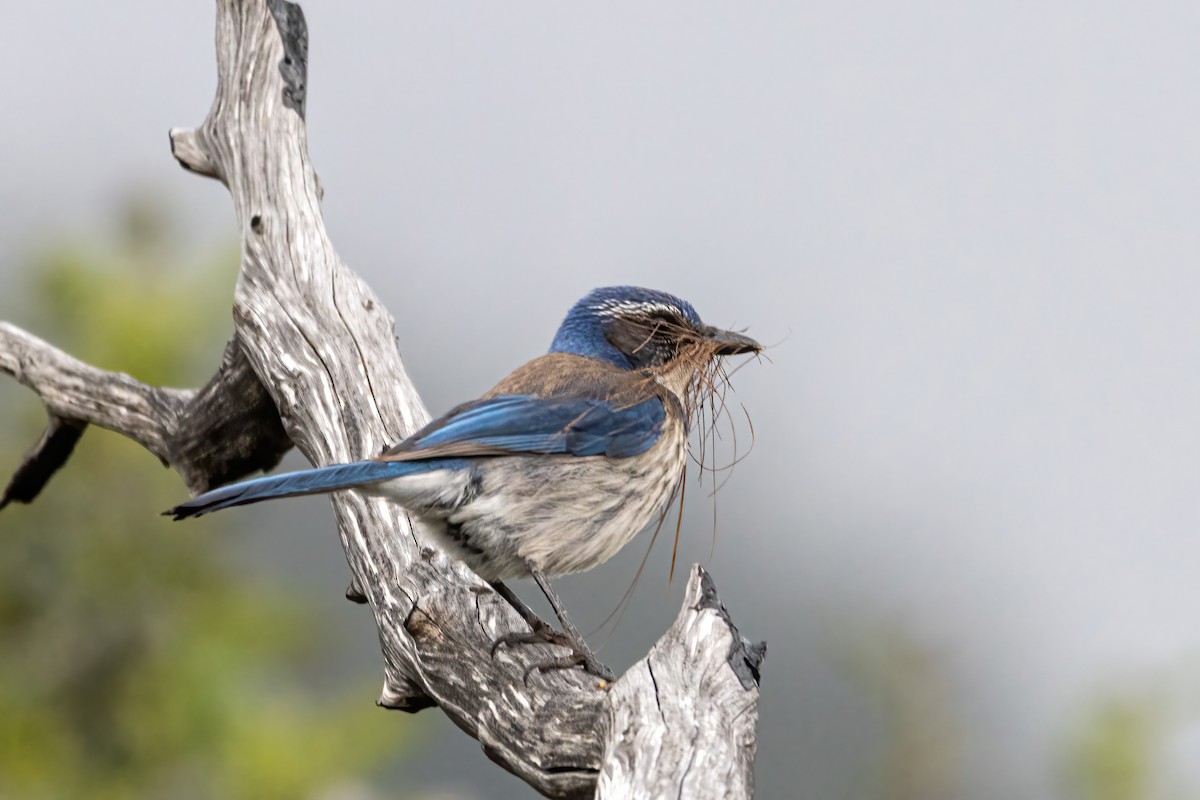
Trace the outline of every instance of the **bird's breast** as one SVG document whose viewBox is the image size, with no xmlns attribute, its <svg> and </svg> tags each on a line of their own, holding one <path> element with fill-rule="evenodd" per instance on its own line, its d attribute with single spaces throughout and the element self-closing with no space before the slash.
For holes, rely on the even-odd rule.
<svg viewBox="0 0 1200 800">
<path fill-rule="evenodd" d="M 422 488 L 425 508 L 408 507 L 439 536 L 444 546 L 465 561 L 485 580 L 506 580 L 528 576 L 527 560 L 550 576 L 585 571 L 609 559 L 662 512 L 681 478 L 686 454 L 686 435 L 680 417 L 669 415 L 656 445 L 640 455 L 617 459 L 600 456 L 581 458 L 561 455 L 497 457 L 479 460 L 476 466 L 435 486 L 430 478 Z"/>
<path fill-rule="evenodd" d="M 528 464 L 516 464 L 498 474 L 496 503 L 504 508 L 494 508 L 496 518 L 508 521 L 503 532 L 519 560 L 529 559 L 549 575 L 569 574 L 592 568 L 612 557 L 662 511 L 681 477 L 686 453 L 685 433 L 679 418 L 669 417 L 658 442 L 644 454 L 622 459 L 599 457 L 579 459 L 547 459 L 531 472 Z"/>
</svg>

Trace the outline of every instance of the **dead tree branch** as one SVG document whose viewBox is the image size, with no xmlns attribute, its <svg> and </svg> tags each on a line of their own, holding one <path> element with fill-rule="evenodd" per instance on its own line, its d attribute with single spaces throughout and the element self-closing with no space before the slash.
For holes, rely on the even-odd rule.
<svg viewBox="0 0 1200 800">
<path fill-rule="evenodd" d="M 51 429 L 20 470 L 13 499 L 28 500 L 66 456 L 85 423 L 120 431 L 177 469 L 194 492 L 272 464 L 293 443 L 315 465 L 363 459 L 404 438 L 429 418 L 400 361 L 391 317 L 369 287 L 338 258 L 326 234 L 320 210 L 321 191 L 308 159 L 305 120 L 307 29 L 300 7 L 282 0 L 217 0 L 217 93 L 207 117 L 197 129 L 171 131 L 172 154 L 186 169 L 221 181 L 230 191 L 242 237 L 242 265 L 234 299 L 235 334 L 218 375 L 202 390 L 156 388 L 87 366 L 12 326 L 0 326 L 0 367 L 39 393 L 51 415 Z M 510 607 L 462 564 L 447 557 L 412 526 L 400 507 L 343 491 L 332 496 L 337 526 L 353 577 L 351 593 L 367 599 L 376 619 L 384 660 L 384 686 L 379 705 L 412 711 L 435 705 L 480 742 L 487 755 L 547 796 L 742 798 L 751 796 L 759 669 L 764 649 L 741 638 L 717 598 L 711 579 L 698 567 L 693 570 L 680 618 L 649 655 L 609 687 L 578 671 L 534 674 L 524 683 L 525 668 L 546 656 L 535 646 L 489 654 L 493 639 L 524 624 Z"/>
<path fill-rule="evenodd" d="M 208 384 L 199 390 L 150 387 L 124 374 L 104 371 L 83 363 L 42 340 L 10 324 L 0 322 L 0 369 L 35 391 L 45 404 L 50 420 L 46 431 L 18 468 L 0 500 L 0 509 L 10 501 L 32 502 L 56 470 L 64 464 L 88 424 L 98 425 L 133 439 L 179 473 L 191 491 L 201 492 L 256 471 L 273 468 L 291 445 L 270 398 L 251 369 L 236 341 L 228 343 L 220 368 Z"/>
</svg>

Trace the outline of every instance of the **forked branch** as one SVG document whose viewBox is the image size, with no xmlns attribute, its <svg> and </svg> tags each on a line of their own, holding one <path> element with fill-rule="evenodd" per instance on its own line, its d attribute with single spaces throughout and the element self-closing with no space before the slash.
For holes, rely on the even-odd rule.
<svg viewBox="0 0 1200 800">
<path fill-rule="evenodd" d="M 274 467 L 291 445 L 271 400 L 234 340 L 227 345 L 223 360 L 214 377 L 201 390 L 151 387 L 124 374 L 105 371 L 85 364 L 39 338 L 8 323 L 0 322 L 0 369 L 38 393 L 50 416 L 47 430 L 21 463 L 0 500 L 0 509 L 10 501 L 29 503 L 38 495 L 55 471 L 65 463 L 88 423 L 114 431 L 137 442 L 180 474 L 191 491 L 203 491 L 251 473 Z"/>
<path fill-rule="evenodd" d="M 125 433 L 178 470 L 195 492 L 254 468 L 269 466 L 291 442 L 315 465 L 358 460 L 378 453 L 428 421 L 426 412 L 401 363 L 390 316 L 368 286 L 339 260 L 326 234 L 320 210 L 320 187 L 308 159 L 305 120 L 307 29 L 299 7 L 283 0 L 217 0 L 217 93 L 200 128 L 171 131 L 172 154 L 188 170 L 220 180 L 230 190 L 243 240 L 241 271 L 234 298 L 235 339 L 215 380 L 200 391 L 150 388 L 129 378 L 88 367 L 11 326 L 0 327 L 0 366 L 40 393 L 56 423 L 26 472 L 33 477 L 69 445 L 83 423 L 96 423 Z M 490 653 L 492 640 L 523 625 L 515 611 L 465 566 L 441 553 L 393 503 L 342 491 L 332 496 L 337 526 L 352 574 L 352 590 L 371 604 L 384 656 L 383 706 L 415 711 L 435 704 L 479 743 L 490 757 L 547 796 L 742 798 L 751 796 L 761 645 L 751 645 L 735 630 L 706 573 L 694 567 L 680 617 L 651 653 L 610 686 L 575 670 L 523 677 L 528 666 L 546 658 L 537 646 Z M 197 411 L 221 407 L 229 424 L 219 427 Z"/>
</svg>

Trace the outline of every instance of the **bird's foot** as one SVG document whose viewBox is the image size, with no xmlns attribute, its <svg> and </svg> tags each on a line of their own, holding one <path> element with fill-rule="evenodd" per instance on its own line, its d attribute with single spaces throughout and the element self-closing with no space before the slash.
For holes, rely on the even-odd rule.
<svg viewBox="0 0 1200 800">
<path fill-rule="evenodd" d="M 530 674 L 535 671 L 544 672 L 581 666 L 586 672 L 607 682 L 611 682 L 615 679 L 611 670 L 597 660 L 586 645 L 538 620 L 529 633 L 510 633 L 498 638 L 493 642 L 491 653 L 494 657 L 496 651 L 502 646 L 513 646 L 523 644 L 551 644 L 563 647 L 572 652 L 567 655 L 531 664 L 524 672 L 523 679 L 526 683 Z"/>
<path fill-rule="evenodd" d="M 499 637 L 492 643 L 491 652 L 492 657 L 501 646 L 511 646 L 523 644 L 553 644 L 575 650 L 574 645 L 569 636 L 556 630 L 542 621 L 536 618 L 530 623 L 532 630 L 528 633 L 512 632 Z"/>
<path fill-rule="evenodd" d="M 607 683 L 612 683 L 615 679 L 611 670 L 597 660 L 589 653 L 574 650 L 571 654 L 533 664 L 526 668 L 523 675 L 523 679 L 526 683 L 530 674 L 535 671 L 544 673 L 552 670 L 569 669 L 579 666 L 583 667 L 584 671 Z"/>
</svg>

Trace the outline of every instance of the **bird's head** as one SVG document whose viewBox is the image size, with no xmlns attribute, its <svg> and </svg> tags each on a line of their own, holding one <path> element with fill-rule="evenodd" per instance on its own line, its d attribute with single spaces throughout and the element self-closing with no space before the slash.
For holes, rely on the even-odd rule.
<svg viewBox="0 0 1200 800">
<path fill-rule="evenodd" d="M 762 348 L 758 342 L 744 335 L 705 324 L 689 302 L 664 292 L 631 286 L 597 288 L 576 303 L 562 323 L 551 346 L 551 352 L 565 352 L 606 361 L 628 369 L 649 370 L 681 397 L 695 376 L 702 374 L 722 356 L 759 352 Z"/>
</svg>

